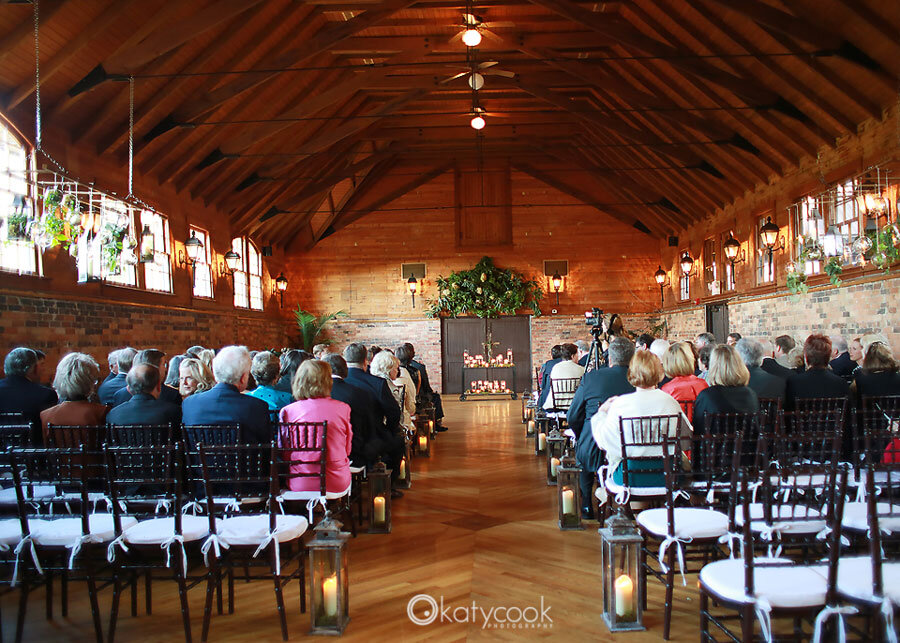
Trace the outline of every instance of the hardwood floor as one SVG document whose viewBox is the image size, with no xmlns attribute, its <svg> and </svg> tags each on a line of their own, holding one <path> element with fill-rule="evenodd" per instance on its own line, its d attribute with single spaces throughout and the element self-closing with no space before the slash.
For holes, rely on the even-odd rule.
<svg viewBox="0 0 900 643">
<path fill-rule="evenodd" d="M 343 639 L 363 641 L 402 640 L 416 641 L 507 640 L 526 638 L 566 638 L 572 640 L 616 640 L 637 642 L 662 640 L 662 587 L 651 579 L 645 632 L 612 636 L 602 623 L 597 522 L 580 532 L 559 532 L 556 523 L 556 488 L 545 486 L 543 462 L 527 447 L 517 401 L 446 401 L 449 431 L 438 435 L 430 458 L 413 460 L 413 488 L 393 504 L 393 534 L 385 535 L 361 534 L 350 542 L 350 622 Z M 415 624 L 407 617 L 407 603 L 417 594 L 427 594 L 453 608 L 471 608 L 474 600 L 479 608 L 548 606 L 552 626 L 533 629 L 485 629 L 480 614 L 476 622 Z M 236 614 L 213 617 L 209 641 L 278 641 L 280 637 L 271 583 L 236 583 Z M 175 583 L 154 583 L 153 616 L 130 617 L 126 593 L 115 640 L 176 641 L 183 637 Z M 25 640 L 92 641 L 93 633 L 84 587 L 71 586 L 69 618 L 44 619 L 44 592 L 36 592 L 30 599 Z M 698 630 L 696 575 L 691 577 L 687 588 L 676 585 L 672 640 L 697 640 Z M 290 584 L 285 591 L 291 639 L 308 636 L 309 616 L 299 613 L 298 585 Z M 2 599 L 3 633 L 10 641 L 15 627 L 16 595 L 7 594 Z M 203 595 L 199 587 L 190 593 L 195 640 L 199 642 Z M 109 590 L 100 595 L 105 633 L 108 622 Z"/>
</svg>

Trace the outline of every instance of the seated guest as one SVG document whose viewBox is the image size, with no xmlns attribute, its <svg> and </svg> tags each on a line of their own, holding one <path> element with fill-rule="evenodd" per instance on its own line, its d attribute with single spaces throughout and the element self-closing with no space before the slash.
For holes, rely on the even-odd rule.
<svg viewBox="0 0 900 643">
<path fill-rule="evenodd" d="M 401 409 L 401 417 L 400 424 L 404 429 L 411 430 L 413 425 L 412 418 L 415 413 L 415 391 L 410 378 L 404 379 L 400 376 L 399 360 L 387 350 L 382 350 L 376 354 L 369 368 L 371 374 L 387 381 L 391 393 Z"/>
<path fill-rule="evenodd" d="M 407 373 L 414 387 L 417 400 L 421 386 L 421 379 L 419 371 L 411 363 L 414 356 L 414 352 L 409 344 L 402 344 L 396 348 L 395 355 L 399 361 L 401 369 Z"/>
<path fill-rule="evenodd" d="M 216 352 L 212 349 L 203 349 L 198 353 L 197 359 L 201 361 L 207 368 L 207 369 L 211 371 L 213 370 L 212 363 L 215 357 Z"/>
<path fill-rule="evenodd" d="M 322 358 L 330 353 L 330 345 L 326 343 L 320 343 L 313 346 L 312 353 L 315 359 L 324 359 Z"/>
<path fill-rule="evenodd" d="M 376 402 L 373 396 L 367 390 L 350 385 L 345 381 L 348 371 L 346 362 L 342 356 L 335 353 L 328 353 L 323 359 L 332 369 L 332 384 L 331 397 L 350 406 L 350 422 L 352 430 L 352 443 L 350 457 L 352 466 L 361 466 L 372 467 L 380 457 L 387 462 L 388 458 L 385 452 L 386 443 L 382 436 L 376 434 L 372 415 Z"/>
<path fill-rule="evenodd" d="M 110 410 L 106 418 L 107 423 L 114 425 L 155 425 L 170 424 L 177 427 L 181 421 L 181 411 L 180 404 L 174 404 L 160 398 L 161 382 L 161 375 L 158 368 L 148 363 L 140 363 L 134 365 L 126 377 L 129 399 Z"/>
<path fill-rule="evenodd" d="M 179 393 L 183 399 L 191 395 L 209 390 L 216 384 L 212 375 L 201 361 L 195 358 L 188 357 L 181 362 L 179 366 Z"/>
<path fill-rule="evenodd" d="M 713 349 L 715 348 L 715 344 L 706 344 L 701 348 L 699 349 L 697 357 L 697 376 L 704 381 L 707 379 L 710 357 Z"/>
<path fill-rule="evenodd" d="M 192 395 L 183 400 L 183 423 L 188 426 L 195 425 L 239 424 L 241 433 L 240 437 L 241 443 L 254 444 L 268 444 L 272 438 L 267 403 L 243 393 L 249 380 L 251 361 L 247 348 L 243 346 L 228 346 L 219 351 L 213 361 L 213 373 L 217 384 L 210 390 Z"/>
<path fill-rule="evenodd" d="M 0 380 L 0 413 L 8 413 L 21 415 L 21 421 L 31 423 L 34 430 L 32 440 L 35 444 L 40 443 L 40 412 L 57 404 L 58 400 L 55 390 L 40 384 L 40 360 L 37 352 L 31 348 L 19 347 L 9 352 L 4 361 L 4 379 Z M 18 420 L 10 419 L 10 423 L 18 423 Z"/>
<path fill-rule="evenodd" d="M 794 375 L 787 380 L 786 391 L 786 410 L 794 410 L 799 399 L 820 398 L 836 398 L 847 397 L 849 390 L 849 384 L 843 379 L 831 372 L 828 367 L 832 352 L 831 340 L 822 334 L 811 334 L 806 340 L 803 347 L 803 351 L 806 368 L 805 372 Z"/>
<path fill-rule="evenodd" d="M 830 338 L 832 342 L 832 358 L 830 364 L 831 369 L 835 374 L 848 380 L 850 379 L 853 371 L 857 365 L 852 360 L 849 353 L 849 346 L 847 340 L 843 337 L 839 335 L 832 335 Z"/>
<path fill-rule="evenodd" d="M 422 362 L 415 359 L 416 352 L 414 346 L 408 342 L 403 345 L 410 351 L 411 357 L 409 364 L 412 368 L 418 370 L 421 383 L 419 387 L 419 398 L 426 407 L 430 403 L 434 410 L 435 420 L 435 430 L 439 432 L 446 431 L 447 427 L 442 424 L 444 415 L 442 405 L 442 399 L 439 393 L 435 392 L 431 387 L 429 381 L 426 367 Z"/>
<path fill-rule="evenodd" d="M 760 342 L 752 339 L 743 338 L 736 343 L 736 349 L 748 370 L 749 374 L 748 386 L 757 394 L 758 398 L 767 399 L 785 399 L 786 380 L 763 370 L 761 366 L 763 353 L 763 348 Z"/>
<path fill-rule="evenodd" d="M 637 351 L 632 358 L 628 370 L 628 381 L 636 388 L 635 392 L 607 399 L 591 419 L 592 436 L 600 449 L 605 451 L 610 474 L 616 483 L 623 484 L 622 464 L 622 447 L 620 431 L 620 418 L 632 418 L 648 416 L 678 415 L 689 431 L 691 427 L 678 402 L 668 394 L 656 388 L 664 375 L 661 361 L 649 351 Z M 652 465 L 652 473 L 647 473 L 629 480 L 629 484 L 635 486 L 663 486 L 664 482 L 661 463 L 658 467 Z M 656 447 L 635 447 L 626 455 L 644 457 L 662 454 L 662 446 Z M 666 429 L 670 438 L 678 435 L 679 421 L 672 421 Z"/>
<path fill-rule="evenodd" d="M 731 332 L 733 333 L 729 333 L 726 339 L 726 344 L 730 346 L 735 346 L 740 339 L 742 339 L 742 334 L 735 332 Z"/>
<path fill-rule="evenodd" d="M 796 373 L 802 373 L 805 369 L 804 352 L 801 347 L 797 346 L 788 353 L 787 360 L 787 365 Z"/>
<path fill-rule="evenodd" d="M 115 394 L 127 385 L 125 380 L 127 373 L 133 365 L 133 361 L 138 352 L 135 349 L 128 347 L 119 350 L 116 357 L 118 370 L 116 376 L 103 382 L 97 393 L 101 403 L 109 405 L 113 404 Z"/>
<path fill-rule="evenodd" d="M 292 382 L 298 368 L 305 361 L 312 358 L 311 354 L 303 350 L 295 349 L 291 349 L 282 355 L 280 361 L 281 368 L 278 380 L 274 387 L 278 390 L 283 392 L 292 393 Z"/>
<path fill-rule="evenodd" d="M 666 352 L 669 348 L 669 342 L 664 339 L 658 338 L 653 341 L 650 346 L 649 352 L 656 356 L 662 364 L 662 360 Z"/>
<path fill-rule="evenodd" d="M 704 346 L 709 345 L 716 345 L 716 338 L 712 333 L 708 332 L 704 332 L 697 335 L 693 343 L 699 352 Z"/>
<path fill-rule="evenodd" d="M 891 348 L 884 339 L 880 338 L 867 343 L 867 347 L 861 370 L 857 373 L 851 386 L 851 393 L 855 399 L 861 402 L 863 396 L 895 396 L 900 395 L 900 366 L 894 357 Z"/>
<path fill-rule="evenodd" d="M 695 439 L 701 437 L 706 429 L 706 415 L 710 413 L 755 413 L 758 409 L 758 397 L 755 391 L 749 387 L 750 373 L 744 362 L 733 347 L 726 345 L 719 345 L 714 348 L 711 354 L 707 382 L 710 386 L 698 394 L 694 404 L 693 426 Z M 742 339 L 738 343 L 747 341 Z"/>
<path fill-rule="evenodd" d="M 108 353 L 108 363 L 109 371 L 108 375 L 104 378 L 103 383 L 115 377 L 118 373 L 118 369 L 117 358 L 119 349 L 116 349 Z"/>
<path fill-rule="evenodd" d="M 135 356 L 133 365 L 148 364 L 158 369 L 162 379 L 166 379 L 167 370 L 166 372 L 167 364 L 165 358 L 165 353 L 156 349 L 146 349 L 141 351 Z M 163 384 L 157 396 L 160 400 L 181 406 L 182 398 L 178 390 L 167 385 Z M 113 401 L 114 407 L 127 401 L 132 396 L 127 386 L 115 394 Z"/>
<path fill-rule="evenodd" d="M 280 421 L 284 423 L 309 422 L 327 422 L 325 477 L 327 495 L 337 498 L 350 493 L 351 479 L 349 455 L 352 445 L 351 410 L 348 405 L 330 397 L 332 386 L 331 368 L 326 362 L 314 359 L 304 361 L 297 370 L 293 384 L 293 396 L 297 401 L 282 408 L 279 414 Z M 293 462 L 308 461 L 310 464 L 291 464 L 292 473 L 319 473 L 318 454 L 310 452 L 295 452 L 291 457 Z M 288 487 L 294 491 L 320 491 L 319 479 L 313 477 L 289 478 Z"/>
<path fill-rule="evenodd" d="M 374 358 L 377 354 L 383 350 L 380 346 L 373 345 L 368 348 L 367 358 L 370 366 Z"/>
<path fill-rule="evenodd" d="M 577 349 L 576 362 L 584 368 L 586 368 L 590 349 L 590 343 L 584 340 L 576 340 L 574 343 Z"/>
<path fill-rule="evenodd" d="M 544 404 L 549 394 L 549 379 L 550 373 L 553 367 L 562 360 L 562 356 L 563 350 L 562 345 L 558 344 L 551 347 L 551 359 L 544 363 L 539 370 L 538 378 L 540 382 L 541 392 L 538 401 L 538 408 L 544 408 Z"/>
<path fill-rule="evenodd" d="M 635 351 L 634 345 L 625 337 L 619 337 L 610 342 L 608 350 L 609 367 L 597 369 L 585 373 L 567 412 L 567 425 L 577 436 L 576 458 L 582 469 L 580 483 L 583 502 L 582 515 L 589 520 L 594 516 L 591 502 L 593 481 L 598 470 L 604 462 L 603 455 L 593 438 L 590 430 L 584 430 L 585 420 L 594 416 L 601 405 L 611 397 L 633 392 L 634 388 L 627 379 L 629 363 Z"/>
<path fill-rule="evenodd" d="M 194 359 L 199 359 L 201 353 L 205 350 L 203 346 L 195 345 L 185 351 L 185 354 L 189 357 L 196 358 Z"/>
<path fill-rule="evenodd" d="M 179 392 L 179 397 L 181 397 L 179 389 L 180 381 L 180 363 L 188 357 L 182 353 L 181 355 L 177 355 L 170 359 L 167 367 L 165 380 L 164 383 L 166 386 L 170 387 Z"/>
<path fill-rule="evenodd" d="M 689 421 L 691 418 L 690 409 L 699 392 L 707 388 L 707 382 L 694 375 L 695 370 L 694 355 L 689 342 L 677 342 L 672 344 L 663 356 L 662 362 L 664 373 L 669 380 L 659 388 L 669 394 L 685 408 Z"/>
<path fill-rule="evenodd" d="M 855 376 L 861 370 L 864 359 L 864 353 L 860 336 L 856 337 L 848 344 L 848 353 L 850 358 L 854 365 L 851 371 L 851 377 Z"/>
<path fill-rule="evenodd" d="M 761 364 L 761 368 L 765 371 L 772 374 L 786 379 L 796 374 L 792 366 L 789 366 L 788 355 L 793 348 L 797 345 L 793 338 L 788 335 L 782 335 L 775 338 L 772 356 L 764 358 Z"/>
<path fill-rule="evenodd" d="M 562 345 L 561 360 L 552 367 L 548 380 L 548 387 L 552 390 L 546 397 L 543 407 L 545 409 L 553 409 L 555 405 L 562 409 L 568 405 L 571 401 L 572 394 L 563 394 L 561 399 L 556 399 L 552 393 L 553 383 L 556 380 L 571 379 L 579 379 L 584 375 L 585 368 L 577 363 L 577 347 L 573 344 L 567 343 Z"/>
<path fill-rule="evenodd" d="M 652 334 L 646 333 L 641 333 L 638 337 L 635 343 L 635 350 L 641 351 L 642 350 L 649 350 L 652 344 L 655 339 Z"/>
<path fill-rule="evenodd" d="M 49 445 L 48 424 L 60 426 L 94 426 L 104 424 L 109 409 L 107 405 L 96 402 L 96 396 L 100 375 L 99 365 L 91 356 L 83 353 L 68 353 L 58 363 L 53 385 L 60 403 L 39 413 L 43 431 L 44 443 Z"/>
<path fill-rule="evenodd" d="M 280 373 L 280 361 L 274 353 L 267 351 L 260 351 L 251 360 L 251 376 L 256 380 L 257 387 L 247 394 L 267 403 L 273 420 L 277 417 L 277 412 L 293 401 L 292 395 L 274 388 L 274 384 Z"/>
</svg>

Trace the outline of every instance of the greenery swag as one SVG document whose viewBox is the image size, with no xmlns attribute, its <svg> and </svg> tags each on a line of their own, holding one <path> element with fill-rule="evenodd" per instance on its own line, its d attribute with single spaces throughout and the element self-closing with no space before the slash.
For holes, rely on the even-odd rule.
<svg viewBox="0 0 900 643">
<path fill-rule="evenodd" d="M 472 315 L 483 318 L 504 315 L 514 315 L 520 309 L 530 307 L 536 317 L 541 314 L 540 303 L 543 292 L 537 281 L 525 279 L 522 275 L 510 269 L 503 269 L 495 267 L 491 257 L 484 256 L 472 269 L 455 272 L 446 277 L 438 277 L 437 282 L 438 297 L 431 300 L 427 315 L 434 317 L 444 314 L 454 317 L 462 315 Z"/>
</svg>

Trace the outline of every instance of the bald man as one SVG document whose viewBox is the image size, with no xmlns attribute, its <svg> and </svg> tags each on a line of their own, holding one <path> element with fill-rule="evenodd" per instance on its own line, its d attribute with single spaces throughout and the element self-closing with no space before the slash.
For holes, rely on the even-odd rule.
<svg viewBox="0 0 900 643">
<path fill-rule="evenodd" d="M 162 383 L 160 371 L 157 367 L 150 364 L 136 364 L 128 372 L 126 379 L 126 385 L 131 395 L 130 399 L 112 409 L 107 416 L 107 422 L 112 425 L 154 425 L 169 424 L 178 425 L 181 421 L 181 408 L 177 405 L 158 399 Z"/>
</svg>

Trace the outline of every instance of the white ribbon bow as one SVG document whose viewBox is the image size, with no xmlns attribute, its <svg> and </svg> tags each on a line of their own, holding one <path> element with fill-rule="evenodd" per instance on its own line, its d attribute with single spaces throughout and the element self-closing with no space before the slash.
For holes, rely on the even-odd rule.
<svg viewBox="0 0 900 643">
<path fill-rule="evenodd" d="M 37 571 L 41 574 L 43 573 L 37 554 L 37 552 L 31 535 L 26 535 L 18 543 L 14 550 L 15 560 L 13 577 L 11 583 L 12 588 L 17 584 L 20 555 L 26 544 L 30 546 L 31 555 Z"/>
<path fill-rule="evenodd" d="M 760 532 L 760 536 L 763 541 L 770 543 L 768 547 L 768 556 L 771 558 L 780 558 L 783 548 L 781 544 L 779 543 L 773 554 L 772 543 L 780 540 L 780 531 L 786 526 L 782 523 L 777 523 L 773 525 L 762 525 Z"/>
<path fill-rule="evenodd" d="M 858 613 L 858 608 L 851 606 L 825 606 L 818 614 L 816 618 L 812 643 L 820 643 L 823 633 L 824 625 L 832 615 L 836 615 L 838 626 L 837 631 L 838 639 L 838 643 L 846 643 L 846 638 L 845 615 L 852 615 Z"/>
<path fill-rule="evenodd" d="M 307 501 L 307 507 L 309 524 L 312 525 L 313 523 L 313 515 L 316 505 L 321 505 L 323 509 L 327 509 L 327 501 L 325 496 L 319 496 L 318 498 L 314 498 Z"/>
<path fill-rule="evenodd" d="M 748 484 L 748 488 L 751 492 L 751 502 L 755 504 L 758 490 L 762 486 L 762 481 L 755 481 Z"/>
<path fill-rule="evenodd" d="M 221 557 L 221 548 L 227 549 L 230 547 L 227 542 L 221 540 L 217 534 L 210 534 L 201 546 L 200 550 L 204 557 L 204 564 L 208 567 L 209 565 L 207 556 L 210 548 L 213 548 L 214 554 L 217 559 Z"/>
<path fill-rule="evenodd" d="M 231 498 L 223 505 L 226 513 L 231 512 L 241 513 L 242 503 L 236 498 Z"/>
<path fill-rule="evenodd" d="M 74 569 L 75 558 L 80 551 L 84 543 L 93 542 L 93 537 L 89 534 L 85 535 L 83 534 L 77 538 L 74 542 L 65 546 L 72 550 L 69 559 L 69 564 L 68 566 L 70 570 Z"/>
<path fill-rule="evenodd" d="M 160 510 L 162 509 L 166 515 L 169 511 L 171 506 L 171 500 L 167 498 L 159 498 L 156 503 L 154 514 L 159 514 Z M 184 512 L 184 510 L 187 506 L 182 508 Z"/>
<path fill-rule="evenodd" d="M 197 502 L 192 500 L 188 502 L 183 506 L 181 510 L 182 514 L 186 514 L 189 510 L 193 513 L 191 514 L 196 516 L 198 512 L 203 513 L 203 507 Z"/>
<path fill-rule="evenodd" d="M 124 534 L 119 536 L 109 543 L 107 550 L 107 558 L 108 562 L 113 563 L 115 560 L 115 547 L 118 546 L 125 552 L 128 553 L 128 548 L 124 541 Z"/>
<path fill-rule="evenodd" d="M 624 486 L 615 496 L 615 502 L 620 506 L 624 507 L 628 502 L 630 498 L 630 489 Z"/>
<path fill-rule="evenodd" d="M 816 540 L 820 540 L 824 541 L 833 531 L 830 527 L 826 526 L 826 527 L 816 534 Z M 849 547 L 851 543 L 847 537 L 842 534 L 841 537 L 841 544 L 845 546 Z"/>
<path fill-rule="evenodd" d="M 183 566 L 183 570 L 186 574 L 188 566 L 187 555 L 184 546 L 184 537 L 181 535 L 173 535 L 161 543 L 160 548 L 166 550 L 166 568 L 170 567 L 170 560 L 171 556 L 170 549 L 175 542 L 179 542 L 181 550 Z"/>
<path fill-rule="evenodd" d="M 679 570 L 682 580 L 683 585 L 686 586 L 686 579 L 684 569 L 684 557 L 682 543 L 686 544 L 692 542 L 692 538 L 681 539 L 675 536 L 667 536 L 661 543 L 658 555 L 658 559 L 662 572 L 667 574 L 669 570 L 664 561 L 666 552 L 670 545 L 675 544 L 676 548 L 677 559 Z"/>
<path fill-rule="evenodd" d="M 886 637 L 888 643 L 898 643 L 898 638 L 894 626 L 894 605 L 889 597 L 883 597 L 880 610 L 885 623 Z"/>
<path fill-rule="evenodd" d="M 721 544 L 727 544 L 729 548 L 730 558 L 734 560 L 734 547 L 733 542 L 737 540 L 740 547 L 741 556 L 743 559 L 744 553 L 744 543 L 742 534 L 729 532 L 719 537 L 718 542 Z"/>
<path fill-rule="evenodd" d="M 277 539 L 277 534 L 281 532 L 277 526 L 273 531 L 268 532 L 266 537 L 257 548 L 253 555 L 254 558 L 258 556 L 264 549 L 274 542 L 276 572 L 276 576 L 280 576 L 280 568 L 281 564 L 280 557 L 280 544 Z"/>
</svg>

